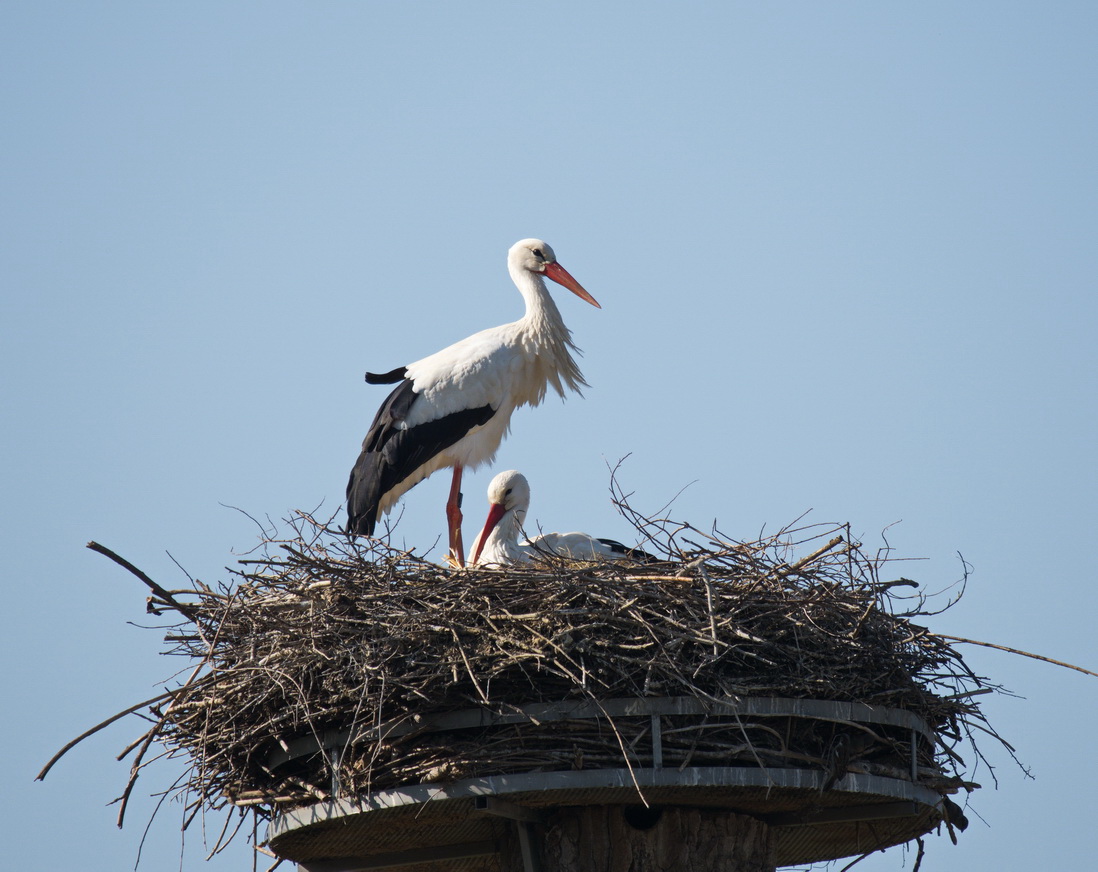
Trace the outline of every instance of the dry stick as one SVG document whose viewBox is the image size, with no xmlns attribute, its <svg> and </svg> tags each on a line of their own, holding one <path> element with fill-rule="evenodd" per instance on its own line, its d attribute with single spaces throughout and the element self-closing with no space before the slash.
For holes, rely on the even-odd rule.
<svg viewBox="0 0 1098 872">
<path fill-rule="evenodd" d="M 1098 673 L 1062 661 L 1010 647 L 948 635 L 938 635 L 942 639 L 948 639 L 953 641 L 981 646 L 1019 655 L 1077 671 L 1098 678 Z"/>
<path fill-rule="evenodd" d="M 844 540 L 843 536 L 836 536 L 823 546 L 816 551 L 803 558 L 792 565 L 778 568 L 775 574 L 780 578 L 784 577 L 801 569 L 809 563 L 819 558 L 843 542 Z"/>
<path fill-rule="evenodd" d="M 186 776 L 187 772 L 183 772 L 173 783 L 167 790 L 162 793 L 147 822 L 145 827 L 137 851 L 136 862 L 139 866 L 144 845 L 156 815 L 163 803 L 167 800 L 171 793 Z"/>
<path fill-rule="evenodd" d="M 125 716 L 170 696 L 177 691 L 171 690 L 144 701 L 136 704 L 114 715 L 86 731 L 69 742 L 52 757 L 37 776 L 35 780 L 43 780 L 55 763 L 66 753 L 82 741 L 87 738 Z"/>
<path fill-rule="evenodd" d="M 995 689 L 990 687 L 984 687 L 982 688 L 976 689 L 960 693 L 953 694 L 941 697 L 944 700 L 958 700 L 971 697 L 995 692 Z"/>
<path fill-rule="evenodd" d="M 620 732 L 614 720 L 603 706 L 601 701 L 588 693 L 588 698 L 598 707 L 609 724 L 618 743 L 622 756 L 635 789 L 641 801 L 646 808 L 651 807 L 640 786 Z"/>
<path fill-rule="evenodd" d="M 117 827 L 122 828 L 130 794 L 143 767 L 142 760 L 149 746 L 163 727 L 174 706 L 174 699 L 168 705 L 160 716 L 157 722 L 148 732 L 132 764 L 130 777 L 120 800 L 120 807 L 117 822 Z M 180 694 L 193 684 L 200 671 L 209 660 L 213 653 L 213 646 L 222 632 L 219 625 L 212 644 L 205 640 L 208 648 L 206 654 L 184 684 L 173 693 Z M 121 759 L 132 750 L 133 744 L 118 758 Z M 201 629 L 197 621 L 192 616 L 192 622 Z M 226 609 L 231 599 L 226 602 Z"/>
<path fill-rule="evenodd" d="M 194 609 L 177 601 L 169 592 L 154 581 L 146 574 L 124 558 L 97 542 L 92 541 L 87 543 L 86 547 L 107 557 L 133 574 L 142 581 L 168 604 L 197 625 L 198 623 Z"/>
<path fill-rule="evenodd" d="M 711 635 L 712 651 L 714 658 L 719 655 L 718 641 L 713 604 L 713 586 L 708 573 L 705 569 L 704 564 L 698 566 L 699 573 L 705 583 L 710 635 Z"/>
<path fill-rule="evenodd" d="M 214 849 L 209 853 L 206 859 L 208 861 L 214 856 L 227 848 L 241 828 L 247 820 L 246 812 L 240 809 L 240 816 L 237 825 L 226 840 L 225 835 L 232 818 L 233 810 L 226 811 L 226 821 Z"/>
<path fill-rule="evenodd" d="M 868 585 L 878 590 L 882 591 L 899 586 L 917 588 L 919 583 L 909 579 L 901 578 L 887 582 L 870 582 Z"/>
<path fill-rule="evenodd" d="M 484 704 L 489 705 L 490 701 L 478 682 L 469 662 L 465 654 L 456 630 L 450 628 L 457 649 L 466 668 L 467 673 L 473 685 Z"/>
<path fill-rule="evenodd" d="M 174 699 L 165 709 L 158 721 L 148 732 L 131 766 L 131 774 L 120 800 L 120 806 L 117 821 L 117 827 L 122 828 L 129 798 L 142 767 L 141 762 L 146 752 L 165 723 L 174 703 Z M 179 690 L 183 690 L 190 686 L 202 668 L 207 664 L 204 659 Z"/>
<path fill-rule="evenodd" d="M 919 872 L 925 852 L 925 844 L 923 839 L 921 836 L 916 838 L 918 848 L 916 857 L 912 872 Z M 956 839 L 953 834 L 952 827 L 947 821 L 951 836 L 956 844 Z"/>
</svg>

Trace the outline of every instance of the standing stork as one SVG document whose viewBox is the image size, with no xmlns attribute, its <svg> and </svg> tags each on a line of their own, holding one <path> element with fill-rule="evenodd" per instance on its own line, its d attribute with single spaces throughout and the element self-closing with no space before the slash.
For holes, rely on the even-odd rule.
<svg viewBox="0 0 1098 872">
<path fill-rule="evenodd" d="M 515 322 L 482 331 L 425 358 L 383 374 L 366 373 L 366 381 L 372 384 L 399 384 L 382 404 L 367 434 L 347 486 L 348 531 L 355 534 L 372 535 L 380 514 L 387 513 L 405 492 L 440 468 L 453 467 L 453 477 L 446 509 L 451 557 L 460 565 L 465 565 L 461 534 L 460 487 L 463 469 L 491 461 L 508 429 L 513 410 L 523 405 L 538 406 L 550 384 L 562 398 L 566 387 L 579 393 L 585 382 L 571 352 L 578 351 L 545 284 L 546 276 L 596 307 L 602 307 L 558 262 L 550 245 L 533 238 L 518 241 L 508 252 L 508 272 L 527 303 L 525 315 Z"/>
<path fill-rule="evenodd" d="M 555 556 L 581 561 L 632 560 L 645 563 L 660 562 L 657 558 L 637 548 L 631 548 L 611 539 L 596 538 L 582 532 L 560 533 L 545 533 L 519 543 L 519 538 L 530 501 L 530 490 L 528 481 L 522 473 L 511 469 L 495 476 L 488 486 L 489 512 L 485 525 L 473 545 L 472 566 L 495 566 L 530 562 L 540 556 Z"/>
</svg>

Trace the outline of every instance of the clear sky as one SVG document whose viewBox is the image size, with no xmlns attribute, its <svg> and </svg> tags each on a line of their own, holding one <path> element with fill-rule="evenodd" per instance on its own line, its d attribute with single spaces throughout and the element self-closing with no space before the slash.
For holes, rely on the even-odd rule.
<svg viewBox="0 0 1098 872">
<path fill-rule="evenodd" d="M 145 775 L 122 833 L 106 803 L 123 789 L 129 766 L 112 759 L 142 728 L 124 721 L 69 754 L 42 785 L 31 779 L 54 750 L 88 726 L 145 697 L 183 665 L 160 657 L 160 634 L 143 628 L 143 586 L 83 544 L 98 539 L 171 588 L 191 574 L 213 582 L 257 537 L 249 518 L 339 508 L 348 472 L 385 389 L 363 384 L 362 372 L 389 370 L 523 311 L 503 264 L 514 240 L 540 235 L 604 307 L 600 312 L 562 291 L 556 298 L 581 348 L 590 391 L 517 413 L 494 470 L 521 468 L 533 484 L 532 523 L 628 539 L 631 530 L 609 505 L 607 465 L 629 454 L 621 475 L 639 509 L 657 509 L 678 492 L 677 516 L 746 539 L 799 517 L 850 523 L 870 549 L 887 541 L 912 562 L 898 570 L 936 592 L 961 576 L 960 552 L 974 569 L 962 604 L 929 622 L 933 630 L 1017 647 L 1097 669 L 1095 580 L 1098 218 L 1098 7 L 1084 2 L 841 2 L 92 3 L 6 0 L 0 7 L 0 242 L 3 489 L 3 844 L 11 868 L 113 871 L 132 867 L 152 799 L 181 772 L 171 761 Z M 1030 781 L 990 739 L 982 743 L 999 781 L 978 765 L 971 826 L 957 847 L 932 837 L 924 869 L 1088 868 L 1093 861 L 1098 679 L 974 647 L 970 665 L 1019 695 L 982 699 L 986 713 L 1036 777 Z M 407 496 L 397 537 L 424 550 L 444 535 L 445 474 Z M 143 869 L 179 867 L 178 805 L 167 805 L 149 832 Z M 243 841 L 208 865 L 196 832 L 182 861 L 185 869 L 250 869 Z M 466 477 L 466 541 L 483 517 L 490 468 Z M 912 856 L 896 849 L 860 864 L 864 872 L 910 868 Z"/>
</svg>

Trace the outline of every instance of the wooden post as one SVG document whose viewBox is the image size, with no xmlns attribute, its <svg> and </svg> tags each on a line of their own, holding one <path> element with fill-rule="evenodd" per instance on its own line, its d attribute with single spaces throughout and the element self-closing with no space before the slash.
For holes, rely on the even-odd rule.
<svg viewBox="0 0 1098 872">
<path fill-rule="evenodd" d="M 540 853 L 537 859 L 541 872 L 775 872 L 774 841 L 768 825 L 753 818 L 721 810 L 673 807 L 648 809 L 642 806 L 588 806 L 559 809 L 539 830 L 543 837 L 535 840 Z M 521 863 L 503 863 L 505 869 L 523 869 Z"/>
</svg>

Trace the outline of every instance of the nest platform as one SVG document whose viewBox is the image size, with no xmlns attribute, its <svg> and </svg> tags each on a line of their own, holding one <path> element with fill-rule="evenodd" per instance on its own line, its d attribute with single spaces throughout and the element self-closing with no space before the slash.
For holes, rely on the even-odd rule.
<svg viewBox="0 0 1098 872">
<path fill-rule="evenodd" d="M 530 843 L 539 842 L 560 812 L 591 805 L 617 807 L 638 829 L 655 822 L 665 807 L 719 810 L 760 820 L 773 831 L 775 864 L 780 866 L 834 859 L 907 842 L 937 827 L 947 815 L 941 791 L 957 789 L 931 765 L 936 737 L 923 720 L 905 710 L 819 700 L 764 698 L 702 702 L 693 697 L 542 704 L 491 712 L 483 706 L 381 730 L 396 742 L 413 731 L 434 741 L 470 733 L 480 742 L 525 740 L 528 745 L 567 744 L 569 732 L 586 733 L 593 726 L 610 736 L 630 737 L 623 755 L 631 767 L 516 772 L 444 782 L 408 785 L 282 813 L 269 828 L 269 845 L 280 856 L 297 861 L 304 872 L 337 872 L 399 865 L 411 869 L 499 870 L 513 826 L 531 827 Z M 830 764 L 793 751 L 768 751 L 760 745 L 756 761 L 736 760 L 749 736 L 765 730 L 791 739 L 814 731 L 829 748 Z M 320 753 L 333 760 L 347 747 L 348 733 L 333 733 L 318 740 L 300 740 L 270 761 L 273 767 L 291 766 Z"/>
<path fill-rule="evenodd" d="M 909 841 L 939 826 L 964 828 L 964 814 L 951 797 L 978 787 L 964 778 L 965 756 L 978 755 L 972 729 L 996 737 L 973 698 L 995 688 L 972 672 L 952 645 L 915 621 L 932 613 L 910 579 L 885 577 L 888 554 L 867 555 L 845 526 L 819 525 L 788 529 L 747 543 L 678 523 L 634 518 L 644 548 L 667 558 L 653 565 L 545 563 L 496 571 L 457 571 L 380 541 L 350 537 L 300 514 L 286 536 L 268 538 L 221 583 L 168 591 L 151 582 L 150 612 L 183 616 L 166 631 L 167 652 L 186 660 L 183 678 L 143 712 L 152 725 L 130 748 L 138 748 L 122 807 L 154 742 L 189 766 L 176 794 L 185 802 L 185 824 L 220 810 L 229 813 L 215 851 L 251 816 L 268 822 L 268 847 L 311 872 L 377 868 L 504 870 L 505 845 L 543 837 L 569 809 L 604 807 L 642 830 L 670 808 L 721 811 L 763 822 L 773 832 L 775 861 L 782 865 L 843 857 Z"/>
</svg>

